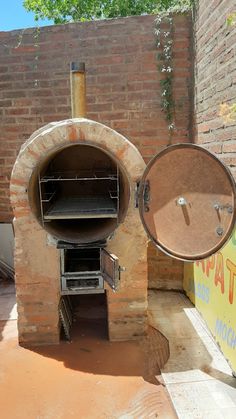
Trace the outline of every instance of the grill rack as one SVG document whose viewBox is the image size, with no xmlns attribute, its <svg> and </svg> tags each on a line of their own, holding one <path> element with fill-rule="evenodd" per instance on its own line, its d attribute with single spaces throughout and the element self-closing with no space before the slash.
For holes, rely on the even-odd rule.
<svg viewBox="0 0 236 419">
<path fill-rule="evenodd" d="M 89 170 L 81 170 L 76 172 L 74 171 L 66 171 L 54 172 L 50 175 L 43 176 L 40 180 L 41 183 L 53 181 L 64 181 L 62 180 L 74 181 L 78 180 L 79 181 L 83 181 L 90 180 L 88 181 L 97 180 L 117 180 L 118 174 L 119 173 L 110 173 L 105 170 L 101 170 L 95 169 L 91 171 Z"/>
<path fill-rule="evenodd" d="M 55 172 L 41 176 L 39 174 L 39 188 L 41 215 L 42 223 L 57 220 L 95 218 L 117 218 L 118 223 L 119 205 L 119 170 L 117 165 L 116 173 L 110 173 L 110 171 L 97 169 L 89 170 Z M 87 191 L 87 195 L 69 196 L 62 196 L 57 192 L 61 183 L 68 182 L 80 182 L 84 186 L 84 190 Z M 91 185 L 96 189 L 96 181 L 98 184 L 98 190 L 102 186 L 104 189 L 103 193 L 97 194 L 91 193 L 89 196 L 88 192 Z"/>
</svg>

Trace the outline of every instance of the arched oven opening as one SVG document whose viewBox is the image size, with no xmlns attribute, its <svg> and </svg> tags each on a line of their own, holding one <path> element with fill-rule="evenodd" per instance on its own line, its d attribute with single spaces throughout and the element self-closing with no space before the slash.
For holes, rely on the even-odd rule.
<svg viewBox="0 0 236 419">
<path fill-rule="evenodd" d="M 76 144 L 59 149 L 42 161 L 34 171 L 31 177 L 29 188 L 29 201 L 33 212 L 38 220 L 48 232 L 58 239 L 70 243 L 92 243 L 102 240 L 107 239 L 124 219 L 128 207 L 130 194 L 128 178 L 124 170 L 118 162 L 106 152 L 92 145 Z"/>
</svg>

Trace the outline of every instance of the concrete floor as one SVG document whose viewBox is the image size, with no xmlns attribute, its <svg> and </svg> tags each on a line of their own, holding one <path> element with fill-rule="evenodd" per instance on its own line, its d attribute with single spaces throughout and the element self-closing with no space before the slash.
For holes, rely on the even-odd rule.
<svg viewBox="0 0 236 419">
<path fill-rule="evenodd" d="M 151 291 L 149 294 L 149 323 L 162 332 L 169 341 L 170 349 L 170 357 L 164 368 L 161 369 L 161 379 L 159 376 L 159 381 L 163 381 L 169 393 L 178 416 L 181 419 L 193 419 L 197 418 L 208 419 L 236 419 L 236 379 L 232 377 L 232 371 L 212 337 L 212 336 L 201 317 L 189 300 L 183 294 L 176 292 L 169 292 Z"/>
<path fill-rule="evenodd" d="M 232 378 L 230 369 L 197 312 L 187 298 L 176 292 L 151 291 L 149 297 L 149 312 L 151 334 L 147 339 L 140 342 L 129 342 L 111 343 L 107 341 L 104 323 L 99 319 L 80 322 L 79 331 L 75 327 L 72 343 L 62 342 L 59 346 L 39 347 L 28 349 L 19 347 L 17 341 L 16 313 L 14 285 L 1 283 L 0 289 L 0 402 L 2 419 L 133 419 L 176 418 L 185 419 L 203 418 L 210 419 L 221 418 L 236 419 L 236 379 Z M 170 358 L 163 368 L 159 368 L 166 360 L 166 342 L 165 335 L 169 341 L 170 349 Z M 164 335 L 154 331 L 157 327 Z"/>
</svg>

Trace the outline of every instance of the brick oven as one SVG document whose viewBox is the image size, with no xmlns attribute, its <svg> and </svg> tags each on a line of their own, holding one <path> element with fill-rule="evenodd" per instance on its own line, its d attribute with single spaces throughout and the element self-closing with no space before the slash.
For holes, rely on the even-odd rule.
<svg viewBox="0 0 236 419">
<path fill-rule="evenodd" d="M 92 302 L 98 294 L 106 298 L 108 334 L 110 340 L 130 340 L 145 335 L 147 328 L 147 236 L 163 251 L 179 259 L 188 261 L 204 258 L 218 250 L 229 237 L 235 222 L 235 185 L 229 171 L 209 152 L 197 146 L 189 144 L 179 144 L 163 150 L 146 166 L 137 148 L 122 135 L 100 123 L 83 118 L 74 118 L 49 124 L 35 132 L 22 147 L 13 168 L 10 189 L 12 206 L 14 211 L 16 290 L 17 297 L 19 342 L 23 345 L 59 343 L 62 328 L 69 339 L 73 313 L 78 303 L 78 296 L 90 296 Z M 78 106 L 72 101 L 72 109 Z"/>
<path fill-rule="evenodd" d="M 144 334 L 147 326 L 147 274 L 146 247 L 147 239 L 141 223 L 135 203 L 135 194 L 136 182 L 141 176 L 145 167 L 144 161 L 135 147 L 121 135 L 100 123 L 84 119 L 74 119 L 50 124 L 34 133 L 21 149 L 13 170 L 11 184 L 11 198 L 14 209 L 16 290 L 17 295 L 19 340 L 21 344 L 58 343 L 60 334 L 59 305 L 61 295 L 69 295 L 85 291 L 92 287 L 92 292 L 106 292 L 108 313 L 108 331 L 110 340 L 121 340 L 133 338 Z M 89 266 L 84 268 L 87 259 L 92 259 Z M 119 292 L 112 292 L 118 285 L 120 281 Z M 73 270 L 82 274 L 75 277 Z M 81 267 L 76 259 L 81 259 Z M 88 275 L 83 276 L 83 269 Z M 122 273 L 120 267 L 126 268 Z"/>
</svg>

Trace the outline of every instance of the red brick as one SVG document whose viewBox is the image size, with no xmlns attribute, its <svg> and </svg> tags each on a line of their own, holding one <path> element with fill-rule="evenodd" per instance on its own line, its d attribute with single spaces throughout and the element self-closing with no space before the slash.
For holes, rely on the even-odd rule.
<svg viewBox="0 0 236 419">
<path fill-rule="evenodd" d="M 21 54 L 33 52 L 37 51 L 38 48 L 35 46 L 32 45 L 28 46 L 20 45 L 17 47 L 12 48 L 12 53 Z"/>
<path fill-rule="evenodd" d="M 235 122 L 229 120 L 223 115 L 220 116 L 220 104 L 225 103 L 232 104 L 235 100 L 235 95 L 233 87 L 233 72 L 235 68 L 234 60 L 235 56 L 233 49 L 235 35 L 233 29 L 226 26 L 226 18 L 233 9 L 235 5 L 233 0 L 226 1 L 215 0 L 208 3 L 201 0 L 199 4 L 196 26 L 195 41 L 196 46 L 195 63 L 196 74 L 195 75 L 196 94 L 195 101 L 195 118 L 196 124 L 195 129 L 196 133 L 195 138 L 195 143 L 202 144 L 211 151 L 217 153 L 224 162 L 230 167 L 236 167 L 236 145 Z"/>
<path fill-rule="evenodd" d="M 229 153 L 236 152 L 236 141 L 228 141 L 223 143 L 223 147 L 222 149 L 223 153 Z"/>
<path fill-rule="evenodd" d="M 29 113 L 29 109 L 28 108 L 24 108 L 21 107 L 17 108 L 12 108 L 6 109 L 5 114 L 8 115 L 27 115 Z"/>
</svg>

